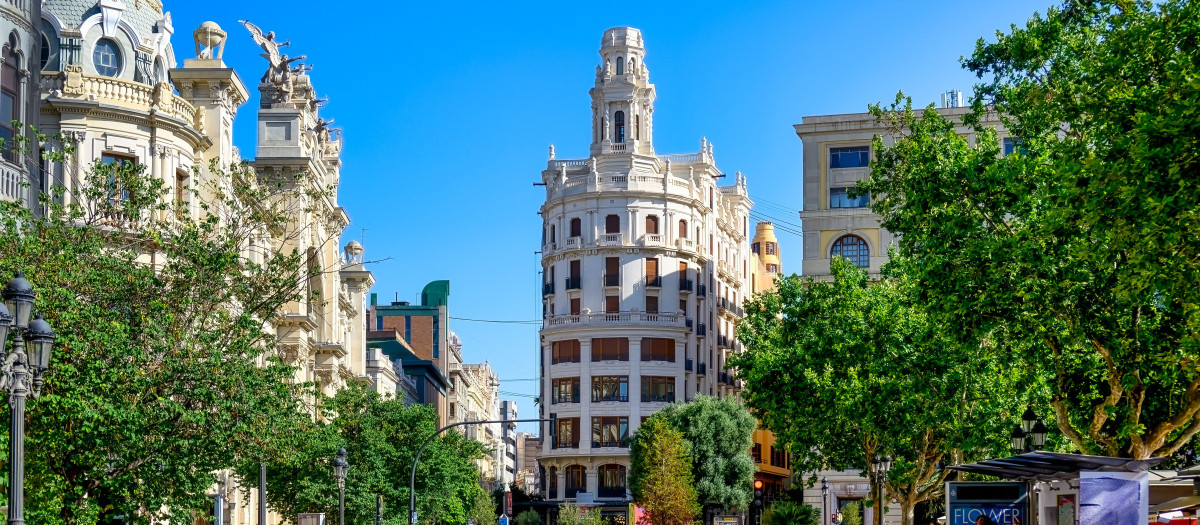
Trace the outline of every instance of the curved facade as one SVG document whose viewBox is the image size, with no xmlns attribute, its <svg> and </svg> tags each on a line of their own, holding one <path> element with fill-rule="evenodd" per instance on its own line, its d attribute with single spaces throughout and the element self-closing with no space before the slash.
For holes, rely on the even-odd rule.
<svg viewBox="0 0 1200 525">
<path fill-rule="evenodd" d="M 542 176 L 547 197 L 539 212 L 544 219 L 542 248 L 544 323 L 541 333 L 542 416 L 557 418 L 556 437 L 546 440 L 538 458 L 544 478 L 543 489 L 549 500 L 589 499 L 616 504 L 628 501 L 625 479 L 629 468 L 627 437 L 647 417 L 672 402 L 691 400 L 698 393 L 721 396 L 736 392 L 737 383 L 723 366 L 736 345 L 732 330 L 741 313 L 740 303 L 750 292 L 749 201 L 745 180 L 739 172 L 731 185 L 721 186 L 724 175 L 716 166 L 711 145 L 702 139 L 700 152 L 659 156 L 652 147 L 655 88 L 649 81 L 641 32 L 625 26 L 604 31 L 595 86 L 590 92 L 593 107 L 591 155 L 584 159 L 556 159 L 553 148 Z"/>
<path fill-rule="evenodd" d="M 4 0 L 0 5 L 0 85 L 0 177 L 0 199 L 25 202 L 30 208 L 37 204 L 39 191 L 47 186 L 38 170 L 39 160 L 36 138 L 28 126 L 18 127 L 11 124 L 14 120 L 26 124 L 37 124 L 38 110 L 39 59 L 43 48 L 39 43 L 40 0 Z M 13 148 L 18 136 L 24 136 L 29 151 L 22 151 L 21 147 Z"/>
</svg>

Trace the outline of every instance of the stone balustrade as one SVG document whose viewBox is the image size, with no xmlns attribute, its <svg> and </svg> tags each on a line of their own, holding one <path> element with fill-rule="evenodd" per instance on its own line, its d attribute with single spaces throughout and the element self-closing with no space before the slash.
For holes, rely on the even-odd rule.
<svg viewBox="0 0 1200 525">
<path fill-rule="evenodd" d="M 25 201 L 28 189 L 25 184 L 26 178 L 24 172 L 5 162 L 0 162 L 0 199 L 8 201 Z"/>
<path fill-rule="evenodd" d="M 76 72 L 44 72 L 39 86 L 43 96 L 82 99 L 136 110 L 148 113 L 152 107 L 158 112 L 181 120 L 199 131 L 203 126 L 203 112 L 181 97 L 172 93 L 165 83 L 154 86 L 121 79 L 84 74 Z"/>
<path fill-rule="evenodd" d="M 685 328 L 685 316 L 678 313 L 616 312 L 618 313 L 592 313 L 569 315 L 558 315 L 546 317 L 543 322 L 544 327 L 554 327 L 578 325 L 601 325 L 605 324 L 675 326 Z"/>
</svg>

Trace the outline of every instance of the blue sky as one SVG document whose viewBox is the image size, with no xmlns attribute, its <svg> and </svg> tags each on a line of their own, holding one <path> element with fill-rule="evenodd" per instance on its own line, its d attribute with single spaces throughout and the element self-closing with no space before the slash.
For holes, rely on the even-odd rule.
<svg viewBox="0 0 1200 525">
<path fill-rule="evenodd" d="M 937 100 L 939 93 L 954 87 L 969 93 L 975 77 L 958 66 L 979 38 L 993 39 L 995 31 L 1023 22 L 1052 3 L 1048 0 L 1011 0 L 1003 2 L 851 1 L 553 3 L 461 2 L 295 2 L 165 0 L 176 30 L 172 41 L 179 61 L 194 56 L 191 33 L 204 20 L 213 20 L 229 33 L 224 60 L 238 71 L 255 98 L 238 112 L 235 140 L 244 157 L 253 158 L 258 79 L 267 65 L 238 19 L 247 19 L 293 44 L 285 52 L 306 55 L 317 92 L 330 100 L 321 113 L 344 131 L 345 146 L 339 199 L 353 221 L 343 242 L 362 237 L 368 260 L 391 258 L 373 265 L 380 302 L 412 299 L 429 280 L 451 280 L 450 316 L 462 318 L 517 321 L 537 320 L 541 188 L 532 186 L 546 165 L 548 145 L 555 144 L 559 158 L 586 158 L 590 134 L 589 98 L 601 35 L 607 27 L 629 25 L 643 30 L 651 81 L 657 86 L 655 149 L 660 153 L 697 152 L 702 136 L 712 142 L 719 167 L 729 174 L 742 170 L 760 212 L 797 225 L 801 199 L 801 145 L 792 128 L 804 116 L 865 111 L 868 103 L 891 100 L 901 88 L 920 106 Z M 534 396 L 536 371 L 537 324 L 454 321 L 450 327 L 462 337 L 467 362 L 490 361 L 502 380 L 502 391 Z M 785 272 L 798 267 L 800 237 L 779 233 Z M 531 398 L 511 396 L 524 417 L 537 414 Z"/>
</svg>

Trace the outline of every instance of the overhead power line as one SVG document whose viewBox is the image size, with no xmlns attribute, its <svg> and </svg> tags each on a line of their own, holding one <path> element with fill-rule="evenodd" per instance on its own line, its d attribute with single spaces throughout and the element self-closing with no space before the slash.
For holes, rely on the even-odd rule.
<svg viewBox="0 0 1200 525">
<path fill-rule="evenodd" d="M 525 324 L 530 325 L 541 324 L 543 320 L 499 320 L 479 319 L 458 317 L 450 316 L 449 318 L 453 320 L 476 322 L 501 323 L 504 324 Z"/>
</svg>

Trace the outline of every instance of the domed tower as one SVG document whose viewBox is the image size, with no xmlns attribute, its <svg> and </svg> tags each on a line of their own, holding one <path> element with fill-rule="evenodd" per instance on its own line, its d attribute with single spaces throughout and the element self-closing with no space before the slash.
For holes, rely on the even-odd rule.
<svg viewBox="0 0 1200 525">
<path fill-rule="evenodd" d="M 755 266 L 756 270 L 755 274 L 752 278 L 752 293 L 760 292 L 774 289 L 774 280 L 782 271 L 781 259 L 777 240 L 772 222 L 757 222 L 755 234 L 751 243 L 752 258 L 756 260 Z"/>
<path fill-rule="evenodd" d="M 592 134 L 591 155 L 624 152 L 653 155 L 652 136 L 652 119 L 655 88 L 649 81 L 648 70 L 644 64 L 645 51 L 640 30 L 630 27 L 618 27 L 605 30 L 600 49 L 601 63 L 596 69 L 595 87 L 590 90 L 592 101 Z"/>
<path fill-rule="evenodd" d="M 657 155 L 652 145 L 652 118 L 655 89 L 648 79 L 641 31 L 620 26 L 604 32 L 595 86 L 591 90 L 593 135 L 588 158 L 557 159 L 553 146 L 541 177 L 547 194 L 538 214 L 542 217 L 543 323 L 540 334 L 541 415 L 555 420 L 555 437 L 546 440 L 538 457 L 548 501 L 594 501 L 608 516 L 627 510 L 628 438 L 644 419 L 671 403 L 693 400 L 697 395 L 735 395 L 741 384 L 725 364 L 740 347 L 734 336 L 743 300 L 750 294 L 749 199 L 745 176 L 728 176 L 716 167 L 712 145 L 701 138 L 698 151 Z"/>
</svg>

